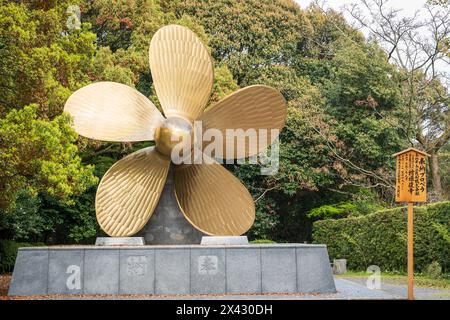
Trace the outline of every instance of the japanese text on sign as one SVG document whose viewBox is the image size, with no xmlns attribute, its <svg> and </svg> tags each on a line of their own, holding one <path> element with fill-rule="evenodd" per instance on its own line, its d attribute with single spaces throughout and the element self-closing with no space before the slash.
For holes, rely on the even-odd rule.
<svg viewBox="0 0 450 320">
<path fill-rule="evenodd" d="M 396 188 L 396 202 L 426 202 L 426 165 L 425 159 L 426 155 L 415 151 L 408 151 L 397 155 Z"/>
</svg>

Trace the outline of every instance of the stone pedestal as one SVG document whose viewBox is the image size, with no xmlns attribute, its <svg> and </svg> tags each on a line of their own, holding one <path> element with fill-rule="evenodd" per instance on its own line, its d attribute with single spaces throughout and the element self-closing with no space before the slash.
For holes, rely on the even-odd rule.
<svg viewBox="0 0 450 320">
<path fill-rule="evenodd" d="M 8 295 L 18 295 L 25 296 L 55 294 L 212 294 L 317 293 L 332 293 L 336 292 L 326 246 L 322 245 L 288 244 L 258 244 L 250 245 L 216 246 L 192 245 L 177 245 L 129 247 L 99 246 L 36 247 L 19 249 Z"/>
<path fill-rule="evenodd" d="M 142 246 L 146 243 L 144 243 L 144 238 L 142 237 L 97 237 L 96 240 L 95 245 L 98 246 Z"/>
<path fill-rule="evenodd" d="M 345 259 L 334 259 L 333 262 L 333 273 L 337 275 L 344 274 L 347 272 L 347 266 L 346 268 L 347 262 L 347 260 Z"/>
<path fill-rule="evenodd" d="M 192 226 L 186 219 L 182 213 L 177 203 L 174 192 L 173 173 L 173 169 L 171 164 L 166 183 L 157 206 L 151 218 L 141 231 L 136 236 L 145 237 L 145 244 L 199 244 L 203 235 L 203 234 Z"/>
<path fill-rule="evenodd" d="M 247 236 L 203 236 L 201 241 L 201 245 L 247 245 L 249 244 Z"/>
</svg>

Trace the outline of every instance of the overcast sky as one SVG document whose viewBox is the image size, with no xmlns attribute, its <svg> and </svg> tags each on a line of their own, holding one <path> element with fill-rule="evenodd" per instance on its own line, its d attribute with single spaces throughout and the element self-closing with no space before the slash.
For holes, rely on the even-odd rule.
<svg viewBox="0 0 450 320">
<path fill-rule="evenodd" d="M 409 15 L 414 13 L 416 10 L 420 10 L 426 2 L 426 0 L 391 0 L 387 3 L 394 8 L 403 9 L 405 13 Z M 360 2 L 355 0 L 328 0 L 326 3 L 328 8 L 329 7 L 336 9 L 340 9 L 343 5 L 355 3 Z M 303 8 L 309 5 L 309 4 L 314 1 L 310 0 L 296 0 L 297 3 Z"/>
<path fill-rule="evenodd" d="M 404 16 L 408 17 L 414 15 L 417 10 L 419 13 L 418 17 L 422 19 L 429 17 L 427 12 L 424 6 L 426 4 L 426 0 L 387 0 L 385 6 L 388 8 L 401 9 L 400 16 Z M 361 3 L 357 0 L 321 0 L 320 3 L 324 3 L 323 8 L 330 8 L 334 9 L 338 11 L 342 11 L 347 20 L 351 23 L 353 22 L 353 18 L 347 13 L 345 11 L 343 7 L 346 5 L 350 5 L 356 3 Z M 312 0 L 293 0 L 296 2 L 303 8 L 315 1 Z M 367 35 L 367 30 L 361 30 Z M 448 10 L 443 8 L 442 8 L 439 10 Z"/>
</svg>

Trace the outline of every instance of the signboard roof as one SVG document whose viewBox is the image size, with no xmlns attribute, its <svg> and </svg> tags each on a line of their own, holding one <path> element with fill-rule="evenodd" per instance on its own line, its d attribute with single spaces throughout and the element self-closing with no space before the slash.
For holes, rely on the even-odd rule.
<svg viewBox="0 0 450 320">
<path fill-rule="evenodd" d="M 423 151 L 410 147 L 411 148 L 406 149 L 392 155 L 393 157 L 394 155 L 394 157 L 404 153 L 412 151 L 417 152 L 421 154 L 426 156 L 430 156 L 431 155 Z"/>
</svg>

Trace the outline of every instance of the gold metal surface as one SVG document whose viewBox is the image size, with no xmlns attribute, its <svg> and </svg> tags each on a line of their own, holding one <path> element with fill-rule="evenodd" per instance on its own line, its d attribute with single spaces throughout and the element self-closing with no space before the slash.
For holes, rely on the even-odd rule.
<svg viewBox="0 0 450 320">
<path fill-rule="evenodd" d="M 186 165 L 184 164 L 176 166 L 174 172 L 174 182 L 176 198 L 181 210 L 188 221 L 199 230 L 209 235 L 224 236 L 236 236 L 241 235 L 247 231 L 253 224 L 255 217 L 255 207 L 252 197 L 244 185 L 226 169 L 215 161 L 210 159 L 213 164 L 196 164 Z"/>
<path fill-rule="evenodd" d="M 152 38 L 149 51 L 150 65 L 154 86 L 159 100 L 164 111 L 165 117 L 177 116 L 181 116 L 192 122 L 201 114 L 210 96 L 213 84 L 213 73 L 212 60 L 209 53 L 206 48 L 197 36 L 188 28 L 177 25 L 168 25 L 158 30 Z"/>
<path fill-rule="evenodd" d="M 156 129 L 155 136 L 155 141 L 157 150 L 163 154 L 170 157 L 173 149 L 179 142 L 181 144 L 186 143 L 191 144 L 190 138 L 192 127 L 189 123 L 184 120 L 180 118 L 169 118 L 164 122 L 162 126 Z"/>
<path fill-rule="evenodd" d="M 102 229 L 110 236 L 121 237 L 129 236 L 133 235 L 143 228 L 151 216 L 158 202 L 166 180 L 170 164 L 170 158 L 163 156 L 153 147 L 148 147 L 133 153 L 116 162 L 107 172 L 103 177 L 98 188 L 96 196 L 96 213 L 97 219 Z"/>
<path fill-rule="evenodd" d="M 284 126 L 286 115 L 286 102 L 283 96 L 276 90 L 270 87 L 262 85 L 252 85 L 239 90 L 225 98 L 204 112 L 199 118 L 203 123 L 203 130 L 211 128 L 219 129 L 223 133 L 224 141 L 224 145 L 223 150 L 216 150 L 215 157 L 225 159 L 229 158 L 234 160 L 240 154 L 248 157 L 263 151 L 279 135 L 270 135 L 270 129 L 277 129 L 281 130 Z M 226 129 L 255 129 L 259 136 L 259 129 L 267 129 L 268 134 L 266 139 L 258 139 L 258 147 L 253 150 L 249 147 L 248 141 L 240 148 L 232 134 L 226 134 Z M 231 147 L 234 152 L 229 152 L 227 157 L 226 149 Z M 211 142 L 203 142 L 204 147 Z"/>
<path fill-rule="evenodd" d="M 77 133 L 88 138 L 106 141 L 128 142 L 129 141 L 146 141 L 154 139 L 154 131 L 161 124 L 164 119 L 161 114 L 151 101 L 135 89 L 119 83 L 111 82 L 97 82 L 84 87 L 76 91 L 70 96 L 65 105 L 64 110 L 73 116 L 74 124 L 74 128 Z"/>
<path fill-rule="evenodd" d="M 131 141 L 154 140 L 157 146 L 143 149 L 127 156 L 113 165 L 102 178 L 96 194 L 96 216 L 101 227 L 109 236 L 130 236 L 138 232 L 148 221 L 157 205 L 166 180 L 171 160 L 169 156 L 178 141 L 188 141 L 187 135 L 192 133 L 192 122 L 197 119 L 203 120 L 203 129 L 219 129 L 226 136 L 226 129 L 269 129 L 282 129 L 286 115 L 286 102 L 279 92 L 269 87 L 258 85 L 244 88 L 227 97 L 202 114 L 213 87 L 213 70 L 211 57 L 205 47 L 193 32 L 183 26 L 169 25 L 158 30 L 151 41 L 149 55 L 154 86 L 167 120 L 163 117 L 154 105 L 137 90 L 122 84 L 111 82 L 98 82 L 80 89 L 71 95 L 64 109 L 74 117 L 74 128 L 79 134 L 90 138 L 108 141 Z M 241 235 L 251 227 L 255 218 L 255 207 L 252 197 L 244 185 L 227 170 L 209 157 L 209 164 L 181 164 L 174 168 L 174 184 L 177 201 L 185 217 L 195 227 L 208 235 Z M 270 136 L 260 141 L 257 150 L 251 150 L 248 144 L 242 147 L 244 156 L 250 156 L 262 150 L 277 137 Z M 230 145 L 225 145 L 224 150 L 218 150 L 214 156 L 227 158 L 226 150 Z M 235 150 L 229 158 L 236 158 L 239 150 Z"/>
</svg>

